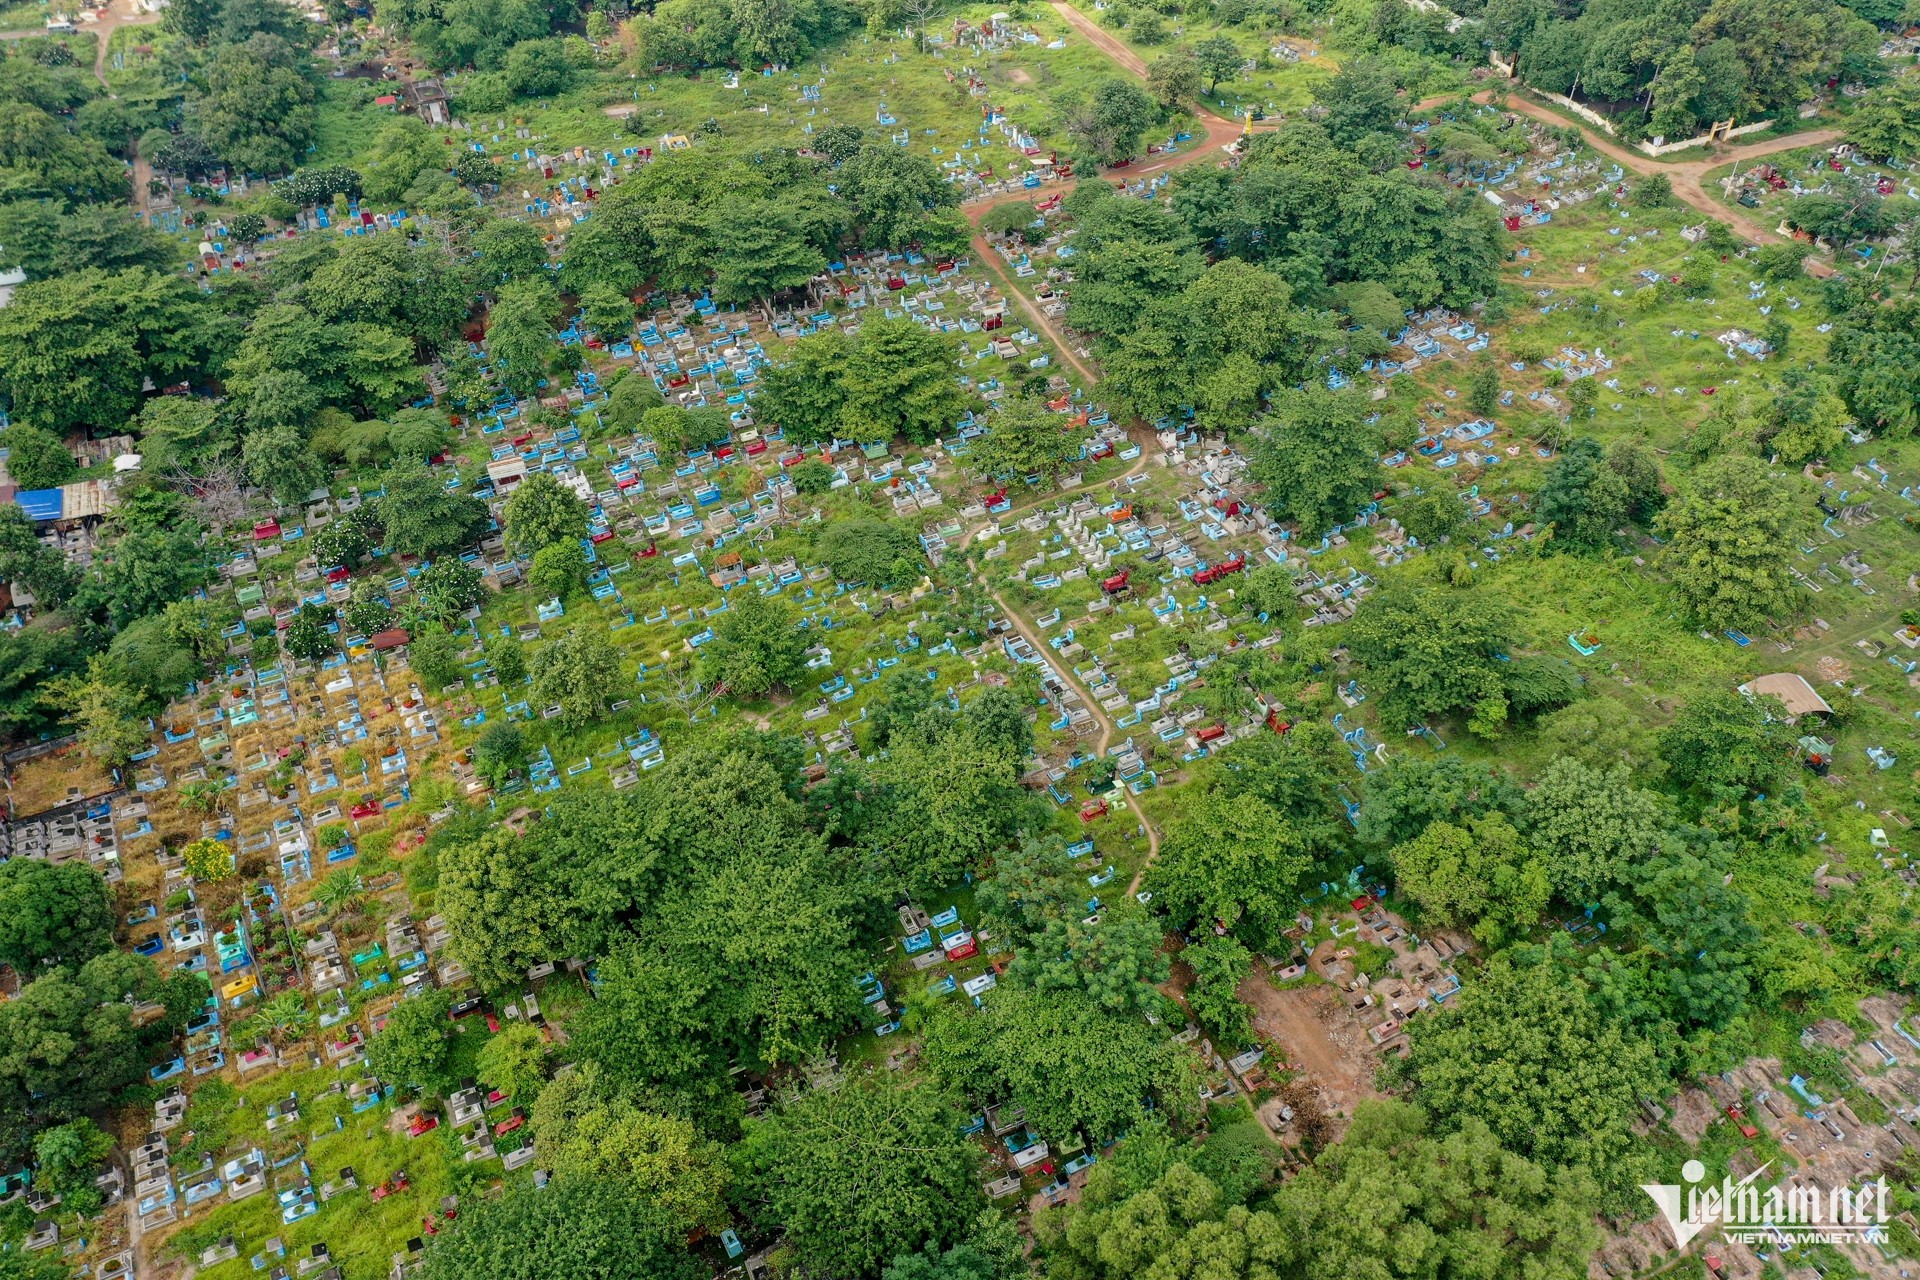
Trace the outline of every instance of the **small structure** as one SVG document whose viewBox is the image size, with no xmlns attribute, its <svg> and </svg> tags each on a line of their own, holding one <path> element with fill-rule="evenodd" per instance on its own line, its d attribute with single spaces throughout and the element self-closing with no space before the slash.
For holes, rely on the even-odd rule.
<svg viewBox="0 0 1920 1280">
<path fill-rule="evenodd" d="M 444 126 L 452 122 L 448 94 L 443 82 L 436 77 L 407 82 L 402 88 L 408 105 L 421 119 L 435 126 Z"/>
<path fill-rule="evenodd" d="M 1805 678 L 1795 673 L 1774 673 L 1760 676 L 1738 687 L 1739 692 L 1749 698 L 1770 697 L 1778 699 L 1787 710 L 1787 722 L 1792 723 L 1806 715 L 1831 716 L 1832 708 Z"/>
</svg>

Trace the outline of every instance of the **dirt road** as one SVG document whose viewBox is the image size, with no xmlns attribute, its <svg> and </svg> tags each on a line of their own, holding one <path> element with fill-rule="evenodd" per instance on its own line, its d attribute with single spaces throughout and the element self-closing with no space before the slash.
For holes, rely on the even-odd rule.
<svg viewBox="0 0 1920 1280">
<path fill-rule="evenodd" d="M 1703 185 L 1704 176 L 1713 169 L 1803 147 L 1828 144 L 1841 139 L 1842 131 L 1830 128 L 1813 130 L 1723 149 L 1706 158 L 1667 163 L 1623 145 L 1581 123 L 1580 131 L 1590 146 L 1628 170 L 1644 177 L 1662 173 L 1670 179 L 1676 198 L 1702 214 L 1726 223 L 1744 239 L 1763 244 L 1784 242 L 1782 236 L 1711 197 Z M 1507 108 L 1561 128 L 1576 123 L 1539 104 L 1516 95 L 1508 98 Z M 1808 257 L 1804 264 L 1809 273 L 1817 277 L 1831 276 L 1832 268 L 1820 258 Z M 1490 93 L 1475 95 L 1475 101 L 1488 101 Z"/>
</svg>

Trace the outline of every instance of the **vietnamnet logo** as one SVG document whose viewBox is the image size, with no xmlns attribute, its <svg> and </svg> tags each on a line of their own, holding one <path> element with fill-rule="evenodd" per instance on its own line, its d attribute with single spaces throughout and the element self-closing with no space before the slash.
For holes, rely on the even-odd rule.
<svg viewBox="0 0 1920 1280">
<path fill-rule="evenodd" d="M 1685 1184 L 1641 1184 L 1667 1221 L 1678 1247 L 1683 1247 L 1709 1227 L 1718 1226 L 1727 1240 L 1748 1243 L 1817 1243 L 1872 1242 L 1881 1239 L 1889 1219 L 1888 1187 L 1883 1176 L 1857 1186 L 1758 1186 L 1755 1181 L 1771 1166 L 1771 1161 L 1736 1182 L 1724 1178 L 1719 1185 L 1702 1186 L 1707 1170 L 1700 1160 L 1687 1160 L 1681 1171 Z"/>
</svg>

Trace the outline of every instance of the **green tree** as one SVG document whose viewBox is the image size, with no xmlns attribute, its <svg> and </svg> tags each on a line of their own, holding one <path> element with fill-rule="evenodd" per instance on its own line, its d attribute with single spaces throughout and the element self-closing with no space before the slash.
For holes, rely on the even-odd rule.
<svg viewBox="0 0 1920 1280">
<path fill-rule="evenodd" d="M 1529 796 L 1522 816 L 1529 838 L 1545 857 L 1553 889 L 1569 901 L 1580 904 L 1624 876 L 1632 864 L 1653 855 L 1666 828 L 1666 815 L 1656 794 L 1632 787 L 1623 765 L 1603 774 L 1572 758 L 1554 760 Z"/>
<path fill-rule="evenodd" d="M 434 1237 L 426 1252 L 423 1280 L 601 1280 L 613 1276 L 644 1276 L 661 1280 L 693 1280 L 704 1272 L 685 1252 L 672 1217 L 650 1197 L 622 1181 L 578 1179 L 539 1189 L 522 1182 L 498 1198 L 479 1198 L 463 1209 L 458 1224 Z"/>
<path fill-rule="evenodd" d="M 1245 59 L 1233 39 L 1223 35 L 1216 35 L 1200 41 L 1194 46 L 1193 53 L 1207 79 L 1207 93 L 1213 93 L 1221 80 L 1236 78 Z"/>
<path fill-rule="evenodd" d="M 585 891 L 578 874 L 565 867 L 552 842 L 539 836 L 518 837 L 504 828 L 492 828 L 445 851 L 440 859 L 436 907 L 447 923 L 450 950 L 487 989 L 502 988 L 523 980 L 527 968 L 574 953 L 576 938 L 568 913 L 570 891 Z M 585 903 L 575 902 L 575 910 L 585 916 Z"/>
<path fill-rule="evenodd" d="M 421 615 L 443 623 L 449 623 L 484 600 L 487 594 L 478 570 L 458 558 L 443 555 L 426 565 L 414 579 L 415 601 Z"/>
<path fill-rule="evenodd" d="M 1030 1269 L 1025 1257 L 1025 1243 L 1014 1224 L 988 1211 L 982 1214 L 968 1238 L 943 1250 L 931 1243 L 917 1253 L 896 1255 L 882 1273 L 882 1280 L 1017 1280 L 1029 1274 Z"/>
<path fill-rule="evenodd" d="M 1175 109 L 1200 96 L 1205 69 L 1194 52 L 1185 48 L 1178 48 L 1156 59 L 1148 68 L 1147 87 L 1154 100 L 1164 109 Z"/>
<path fill-rule="evenodd" d="M 1746 794 L 1779 793 L 1793 776 L 1794 731 L 1788 726 L 1785 707 L 1772 698 L 1748 699 L 1732 690 L 1704 690 L 1691 697 L 1660 735 L 1660 748 L 1671 767 L 1676 783 L 1708 794 L 1719 788 L 1731 788 Z"/>
<path fill-rule="evenodd" d="M 1493 414 L 1498 410 L 1501 385 L 1498 362 L 1484 356 L 1474 364 L 1469 377 L 1467 404 L 1470 411 L 1484 418 Z"/>
<path fill-rule="evenodd" d="M 824 269 L 827 259 L 810 241 L 798 215 L 776 201 L 728 200 L 707 215 L 713 245 L 711 292 L 715 300 L 725 304 L 751 303 L 805 285 Z"/>
<path fill-rule="evenodd" d="M 397 117 L 381 127 L 374 137 L 371 152 L 363 166 L 365 195 L 383 204 L 397 204 L 425 170 L 440 170 L 446 167 L 447 148 L 425 123 L 417 118 Z"/>
<path fill-rule="evenodd" d="M 1910 294 L 1877 306 L 1858 306 L 1844 314 L 1834 326 L 1828 352 L 1837 389 L 1858 421 L 1887 438 L 1905 438 L 1920 428 L 1920 298 Z"/>
<path fill-rule="evenodd" d="M 1372 494 L 1378 474 L 1377 439 L 1364 421 L 1367 399 L 1360 393 L 1316 390 L 1288 393 L 1274 406 L 1274 423 L 1255 439 L 1251 474 L 1266 490 L 1265 505 L 1275 517 L 1295 521 L 1302 538 L 1309 540 L 1354 517 Z"/>
<path fill-rule="evenodd" d="M 534 696 L 542 702 L 561 707 L 560 722 L 569 730 L 578 730 L 603 714 L 620 683 L 620 659 L 617 651 L 601 632 L 577 628 L 565 632 L 535 653 L 530 663 Z"/>
<path fill-rule="evenodd" d="M 868 517 L 834 521 L 819 538 L 817 551 L 839 581 L 883 586 L 888 584 L 899 585 L 910 581 L 910 574 L 923 572 L 924 564 L 917 541 L 900 526 Z"/>
<path fill-rule="evenodd" d="M 506 86 L 516 99 L 551 97 L 564 91 L 572 78 L 573 70 L 561 41 L 554 39 L 522 40 L 509 50 L 504 70 Z"/>
<path fill-rule="evenodd" d="M 325 628 L 332 617 L 332 608 L 303 604 L 289 623 L 282 641 L 284 650 L 298 660 L 308 663 L 318 662 L 329 654 L 338 651 L 335 641 Z"/>
<path fill-rule="evenodd" d="M 532 1099 L 546 1079 L 546 1041 L 540 1029 L 526 1022 L 516 1022 L 506 1026 L 482 1046 L 475 1062 L 475 1069 L 479 1077 L 494 1089 L 521 1100 Z"/>
<path fill-rule="evenodd" d="M 547 280 L 548 255 L 545 242 L 539 230 L 528 222 L 506 218 L 494 218 L 485 223 L 473 236 L 473 246 L 477 259 L 477 273 L 490 294 L 501 284 L 510 280 L 542 282 Z"/>
<path fill-rule="evenodd" d="M 638 432 L 645 413 L 664 404 L 662 396 L 647 377 L 629 373 L 612 386 L 602 413 L 604 420 L 618 432 Z M 760 407 L 756 402 L 756 413 Z"/>
<path fill-rule="evenodd" d="M 1553 526 L 1553 546 L 1594 554 L 1610 546 L 1615 531 L 1626 519 L 1629 497 L 1625 479 L 1605 461 L 1601 445 L 1590 437 L 1575 438 L 1554 463 L 1533 501 L 1537 520 Z"/>
<path fill-rule="evenodd" d="M 1674 197 L 1671 180 L 1667 175 L 1655 173 L 1635 184 L 1631 193 L 1631 200 L 1637 208 L 1658 208 L 1672 205 Z"/>
<path fill-rule="evenodd" d="M 1159 106 L 1149 94 L 1132 81 L 1107 76 L 1096 84 L 1089 99 L 1073 107 L 1067 115 L 1066 130 L 1077 146 L 1103 165 L 1139 155 L 1142 137 L 1160 118 Z"/>
<path fill-rule="evenodd" d="M 1527 1160 L 1504 1148 L 1489 1126 L 1470 1116 L 1446 1136 L 1430 1133 L 1426 1116 L 1415 1105 L 1395 1099 L 1360 1102 L 1347 1134 L 1279 1192 L 1274 1209 L 1297 1239 L 1313 1241 L 1300 1258 L 1302 1280 L 1341 1280 L 1393 1268 L 1417 1274 L 1447 1274 L 1459 1258 L 1477 1258 L 1475 1273 L 1489 1280 L 1518 1280 L 1550 1274 L 1577 1275 L 1598 1245 L 1599 1194 L 1586 1170 Z M 1383 1184 L 1399 1188 L 1401 1193 L 1356 1220 L 1352 1205 L 1372 1202 Z"/>
<path fill-rule="evenodd" d="M 631 299 L 619 290 L 605 284 L 593 284 L 584 288 L 579 296 L 580 318 L 592 331 L 608 341 L 616 341 L 626 338 L 632 331 L 635 318 L 635 308 Z"/>
<path fill-rule="evenodd" d="M 1847 121 L 1847 136 L 1865 155 L 1878 159 L 1910 160 L 1920 156 L 1920 83 L 1911 77 L 1898 76 L 1871 91 L 1857 102 Z"/>
<path fill-rule="evenodd" d="M 502 637 L 487 645 L 486 653 L 500 681 L 507 685 L 519 684 L 525 680 L 527 673 L 527 665 L 524 648 L 519 641 L 508 637 Z"/>
<path fill-rule="evenodd" d="M 98 872 L 80 863 L 53 864 L 35 858 L 17 857 L 0 864 L 0 960 L 28 981 L 43 965 L 79 966 L 96 955 L 111 950 L 114 919 L 111 894 Z"/>
<path fill-rule="evenodd" d="M 1459 495 L 1446 489 L 1434 489 L 1408 500 L 1398 515 L 1404 529 L 1422 544 L 1431 548 L 1447 542 L 1470 528 L 1470 523 Z"/>
<path fill-rule="evenodd" d="M 959 1133 L 964 1118 L 945 1094 L 928 1084 L 910 1085 L 885 1075 L 861 1075 L 832 1090 L 808 1092 L 763 1120 L 751 1123 L 734 1154 L 735 1174 L 746 1209 L 762 1228 L 783 1231 L 804 1266 L 838 1275 L 875 1277 L 894 1256 L 933 1244 L 956 1243 L 981 1200 L 977 1184 L 978 1150 Z"/>
<path fill-rule="evenodd" d="M 936 1077 L 976 1098 L 1003 1098 L 1024 1109 L 1028 1123 L 1047 1141 L 1060 1143 L 1080 1133 L 1100 1144 L 1145 1120 L 1150 1106 L 1176 1119 L 1194 1112 L 1193 1067 L 1183 1048 L 1138 1015 L 1106 1012 L 1083 993 L 1070 991 L 1040 992 L 1011 987 L 1000 991 L 978 1012 L 959 1004 L 941 1005 L 928 1026 L 923 1041 L 923 1060 Z"/>
<path fill-rule="evenodd" d="M 392 552 L 423 557 L 460 548 L 475 539 L 487 527 L 488 515 L 486 504 L 464 493 L 447 490 L 442 481 L 419 460 L 399 458 L 381 477 L 384 493 L 375 503 L 376 516 L 384 533 L 384 545 Z"/>
<path fill-rule="evenodd" d="M 491 725 L 475 744 L 473 750 L 473 762 L 476 771 L 496 788 L 503 786 L 514 774 L 526 765 L 528 755 L 523 731 L 511 722 Z"/>
<path fill-rule="evenodd" d="M 834 468 L 817 457 L 808 457 L 793 467 L 789 474 L 797 493 L 806 496 L 816 496 L 830 492 L 836 477 Z"/>
<path fill-rule="evenodd" d="M 1432 821 L 1470 819 L 1497 811 L 1517 811 L 1523 795 L 1504 774 L 1483 763 L 1465 761 L 1453 753 L 1437 756 L 1401 754 L 1391 758 L 1385 769 L 1370 772 L 1365 787 L 1358 834 L 1363 841 L 1386 845 L 1400 844 L 1418 837 Z"/>
<path fill-rule="evenodd" d="M 1315 102 L 1327 111 L 1323 126 L 1336 144 L 1350 146 L 1369 133 L 1390 130 L 1403 114 L 1392 68 L 1382 59 L 1367 57 L 1345 62 L 1335 76 L 1315 84 L 1312 91 Z"/>
<path fill-rule="evenodd" d="M 1541 718 L 1538 724 L 1540 742 L 1553 758 L 1570 757 L 1601 773 L 1622 764 L 1632 771 L 1656 778 L 1664 771 L 1656 731 L 1617 697 L 1595 696 L 1585 698 Z"/>
<path fill-rule="evenodd" d="M 0 504 L 0 579 L 25 586 L 44 609 L 59 608 L 71 596 L 77 584 L 76 576 L 62 552 L 41 543 L 33 522 L 17 503 Z"/>
<path fill-rule="evenodd" d="M 505 385 L 522 397 L 536 391 L 556 350 L 551 322 L 558 305 L 552 286 L 543 280 L 517 280 L 501 288 L 488 320 L 487 349 Z"/>
<path fill-rule="evenodd" d="M 170 383 L 197 366 L 201 300 L 184 279 L 140 268 L 112 272 L 88 267 L 22 285 L 0 315 L 0 388 L 17 426 L 35 427 L 61 435 L 85 428 L 120 429 L 139 407 L 143 382 L 150 374 L 156 383 Z"/>
<path fill-rule="evenodd" d="M 314 891 L 314 901 L 319 902 L 329 915 L 336 915 L 359 903 L 365 895 L 364 885 L 358 873 L 350 868 L 341 867 L 330 873 L 319 882 Z"/>
<path fill-rule="evenodd" d="M 1238 996 L 1238 988 L 1252 972 L 1252 954 L 1237 940 L 1231 937 L 1204 936 L 1181 952 L 1182 958 L 1193 971 L 1194 981 L 1188 995 L 1188 1004 L 1194 1015 L 1212 1034 L 1222 1046 L 1235 1048 L 1249 1044 L 1253 1041 L 1252 1009 Z"/>
<path fill-rule="evenodd" d="M 121 767 L 146 746 L 150 735 L 145 719 L 143 701 L 138 691 L 125 681 L 104 656 L 96 655 L 89 660 L 84 674 L 77 672 L 58 681 L 53 691 L 65 706 L 67 719 L 75 726 L 88 752 L 112 767 Z"/>
<path fill-rule="evenodd" d="M 71 610 L 77 615 L 86 615 L 117 630 L 162 611 L 174 602 L 192 594 L 211 577 L 205 552 L 192 526 L 176 520 L 169 528 L 132 528 L 114 541 L 97 548 L 91 572 L 75 594 Z"/>
<path fill-rule="evenodd" d="M 860 441 L 889 441 L 900 436 L 915 444 L 927 444 L 955 429 L 967 405 L 954 375 L 955 353 L 950 339 L 911 320 L 881 318 L 863 324 L 843 373 L 844 400 L 843 419 L 847 436 Z"/>
<path fill-rule="evenodd" d="M 189 93 L 186 105 L 187 128 L 217 154 L 245 173 L 273 176 L 291 171 L 314 137 L 316 89 L 308 74 L 304 53 L 277 35 L 259 32 L 242 43 L 219 46 L 205 67 L 204 86 Z"/>
<path fill-rule="evenodd" d="M 62 1212 L 89 1216 L 99 1211 L 104 1200 L 94 1182 L 94 1177 L 113 1150 L 114 1140 L 87 1117 L 80 1118 L 41 1132 L 34 1142 L 35 1184 L 40 1190 L 60 1196 Z"/>
<path fill-rule="evenodd" d="M 1217 923 L 1233 928 L 1245 922 L 1248 940 L 1262 944 L 1290 926 L 1297 911 L 1296 884 L 1311 864 L 1302 838 L 1280 812 L 1253 794 L 1228 795 L 1216 789 L 1196 797 L 1169 827 L 1158 860 L 1148 870 L 1143 883 L 1153 895 L 1152 905 L 1182 931 L 1210 930 Z"/>
<path fill-rule="evenodd" d="M 1491 598 L 1468 592 L 1440 592 L 1398 586 L 1386 588 L 1363 605 L 1348 628 L 1349 650 L 1366 670 L 1376 692 L 1383 717 L 1399 727 L 1458 711 L 1495 707 L 1503 720 L 1507 709 L 1502 658 L 1508 646 L 1507 633 L 1512 621 L 1510 611 Z"/>
<path fill-rule="evenodd" d="M 376 529 L 372 511 L 364 505 L 354 511 L 334 518 L 313 535 L 313 549 L 317 561 L 324 568 L 342 567 L 350 569 L 357 567 L 373 549 Z M 368 580 L 355 585 L 356 594 Z"/>
<path fill-rule="evenodd" d="M 895 146 L 868 144 L 839 167 L 835 175 L 840 197 L 852 205 L 859 244 L 898 250 L 927 240 L 934 230 L 929 216 L 958 207 L 958 190 L 932 160 Z"/>
<path fill-rule="evenodd" d="M 1641 1097 L 1660 1095 L 1665 1083 L 1648 1040 L 1602 1015 L 1588 985 L 1534 954 L 1518 957 L 1502 952 L 1440 1014 L 1414 1022 L 1409 1067 L 1421 1103 L 1447 1126 L 1464 1126 L 1471 1118 L 1483 1122 L 1503 1147 L 1542 1165 L 1588 1166 L 1604 1186 L 1628 1158 L 1636 1140 L 1631 1130 Z"/>
<path fill-rule="evenodd" d="M 1050 411 L 1043 402 L 1031 397 L 1021 397 L 1005 402 L 989 419 L 989 432 L 972 447 L 973 464 L 988 476 L 1024 477 L 1035 473 L 1051 481 L 1075 465 L 1081 457 L 1081 441 L 1069 434 L 1066 418 Z"/>
<path fill-rule="evenodd" d="M 539 595 L 554 599 L 565 599 L 583 586 L 590 569 L 585 551 L 579 541 L 560 541 L 543 547 L 533 554 L 527 577 L 528 585 Z"/>
<path fill-rule="evenodd" d="M 687 1119 L 647 1111 L 609 1085 L 597 1067 L 589 1062 L 559 1077 L 542 1090 L 532 1112 L 533 1131 L 546 1166 L 561 1180 L 624 1179 L 655 1201 L 684 1231 L 700 1227 L 716 1230 L 729 1219 L 725 1198 L 730 1174 L 723 1145 L 703 1137 Z"/>
<path fill-rule="evenodd" d="M 524 554 L 532 554 L 556 542 L 583 539 L 588 535 L 589 511 L 572 490 L 545 471 L 531 474 L 517 486 L 505 503 L 504 511 L 507 539 L 514 548 Z"/>
<path fill-rule="evenodd" d="M 1074 888 L 1066 884 L 1056 896 L 1057 908 L 1047 913 L 1040 928 L 1027 934 L 1006 973 L 1011 980 L 1038 991 L 1075 990 L 1089 995 L 1098 1006 L 1119 1011 L 1159 1006 L 1157 986 L 1167 980 L 1167 960 L 1160 950 L 1163 929 L 1130 903 L 1087 915 L 1087 899 L 1069 895 Z"/>
<path fill-rule="evenodd" d="M 1660 514 L 1655 527 L 1666 542 L 1660 560 L 1687 611 L 1711 628 L 1760 627 L 1776 617 L 1791 616 L 1803 607 L 1789 568 L 1794 550 L 1812 522 L 1811 509 L 1805 502 L 1797 480 L 1773 477 L 1759 459 L 1726 454 L 1697 468 L 1683 492 Z"/>
<path fill-rule="evenodd" d="M 443 626 L 428 620 L 426 624 L 412 630 L 408 651 L 409 663 L 426 688 L 438 690 L 464 682 L 465 674 L 458 642 Z"/>
<path fill-rule="evenodd" d="M 703 655 L 703 663 L 715 681 L 724 684 L 733 696 L 751 699 L 776 687 L 791 688 L 805 672 L 807 642 L 804 633 L 798 629 L 793 611 L 779 600 L 750 593 L 732 600 L 730 608 L 714 623 L 714 638 Z"/>
<path fill-rule="evenodd" d="M 60 439 L 51 433 L 26 425 L 18 425 L 0 433 L 0 445 L 7 449 L 6 467 L 15 482 L 21 489 L 37 490 L 55 487 L 66 482 L 80 471 L 79 465 Z"/>
<path fill-rule="evenodd" d="M 1552 892 L 1546 860 L 1526 844 L 1504 815 L 1495 813 L 1457 825 L 1445 821 L 1431 823 L 1421 835 L 1394 848 L 1390 855 L 1398 887 L 1419 902 L 1427 917 L 1439 923 L 1470 925 L 1476 937 L 1494 946 L 1533 927 L 1546 907 Z"/>
<path fill-rule="evenodd" d="M 870 776 L 876 788 L 873 818 L 862 830 L 876 850 L 880 873 L 887 882 L 920 893 L 935 892 L 963 878 L 991 851 L 1005 844 L 1023 820 L 1026 797 L 1018 785 L 1022 754 L 971 724 L 957 723 L 930 733 L 895 734 L 884 758 L 871 763 Z"/>
<path fill-rule="evenodd" d="M 388 1014 L 384 1025 L 368 1040 L 366 1055 L 369 1070 L 383 1081 L 435 1095 L 445 1092 L 455 1083 L 452 1073 L 452 1047 L 448 1038 L 450 995 L 441 991 L 426 991 L 398 1003 Z"/>
<path fill-rule="evenodd" d="M 146 1067 L 211 994 L 203 977 L 178 971 L 162 979 L 151 959 L 129 953 L 107 952 L 76 968 L 59 967 L 43 972 L 0 1006 L 0 1162 L 17 1169 L 30 1157 L 34 1137 L 44 1129 L 104 1110 L 121 1091 L 144 1078 Z M 135 1028 L 132 1006 L 149 1000 L 162 1007 L 162 1016 Z"/>
<path fill-rule="evenodd" d="M 833 440 L 839 432 L 847 399 L 846 372 L 853 345 L 836 331 L 803 337 L 788 350 L 787 359 L 765 368 L 754 404 L 756 419 L 781 427 L 787 439 L 799 445 Z"/>
<path fill-rule="evenodd" d="M 248 479 L 268 492 L 280 506 L 294 506 L 302 502 L 314 489 L 323 487 L 327 476 L 324 466 L 310 451 L 300 428 L 290 421 L 249 431 L 243 443 L 243 461 Z M 309 396 L 309 405 L 318 408 L 317 397 Z M 287 379 L 305 381 L 299 374 L 290 374 Z"/>
</svg>

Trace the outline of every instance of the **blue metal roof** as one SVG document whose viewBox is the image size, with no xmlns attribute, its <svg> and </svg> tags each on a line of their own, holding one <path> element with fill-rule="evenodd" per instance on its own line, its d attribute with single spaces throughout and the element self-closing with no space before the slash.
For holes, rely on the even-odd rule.
<svg viewBox="0 0 1920 1280">
<path fill-rule="evenodd" d="M 16 492 L 13 499 L 33 521 L 40 522 L 54 521 L 62 518 L 62 490 L 58 488 Z"/>
</svg>

